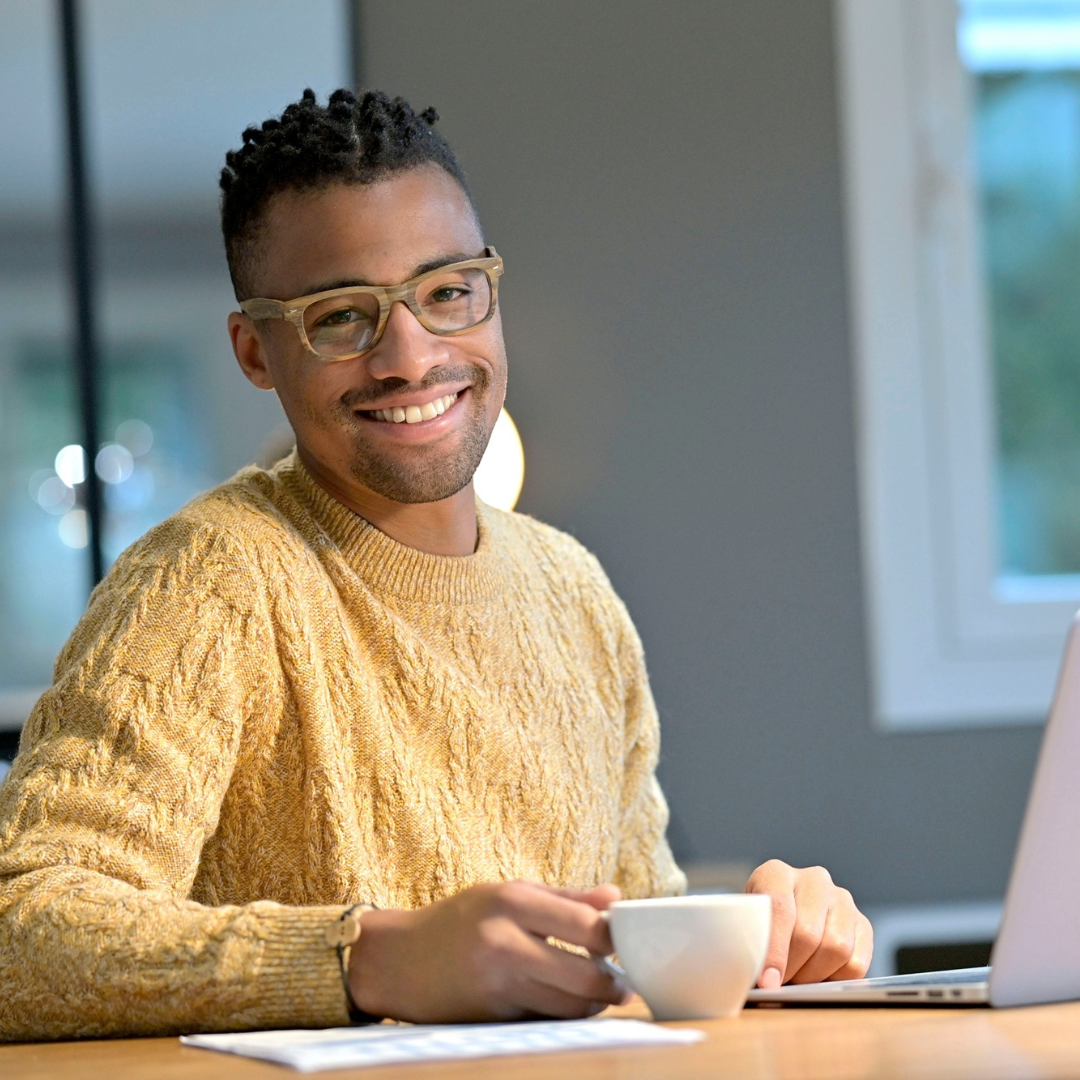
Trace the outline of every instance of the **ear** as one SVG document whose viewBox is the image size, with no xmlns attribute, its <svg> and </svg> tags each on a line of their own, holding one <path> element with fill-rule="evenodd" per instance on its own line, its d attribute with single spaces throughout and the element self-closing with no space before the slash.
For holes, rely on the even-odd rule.
<svg viewBox="0 0 1080 1080">
<path fill-rule="evenodd" d="M 243 373 L 252 384 L 260 389 L 269 391 L 274 389 L 273 379 L 267 364 L 265 351 L 252 319 L 241 312 L 231 312 L 228 318 L 228 330 L 234 353 Z"/>
</svg>

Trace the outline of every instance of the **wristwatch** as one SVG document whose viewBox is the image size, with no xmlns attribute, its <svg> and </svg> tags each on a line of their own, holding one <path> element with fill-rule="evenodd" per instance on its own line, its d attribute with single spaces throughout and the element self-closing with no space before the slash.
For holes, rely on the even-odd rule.
<svg viewBox="0 0 1080 1080">
<path fill-rule="evenodd" d="M 380 1024 L 384 1018 L 372 1015 L 359 1008 L 351 993 L 348 976 L 350 948 L 358 941 L 361 934 L 361 916 L 366 911 L 377 910 L 374 905 L 367 903 L 357 903 L 346 909 L 339 918 L 327 926 L 325 936 L 328 945 L 335 948 L 338 956 L 341 976 L 350 1021 L 355 1024 Z"/>
</svg>

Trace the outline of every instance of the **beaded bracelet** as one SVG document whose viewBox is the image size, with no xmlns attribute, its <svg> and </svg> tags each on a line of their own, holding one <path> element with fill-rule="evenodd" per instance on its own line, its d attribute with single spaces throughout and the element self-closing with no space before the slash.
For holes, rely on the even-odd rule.
<svg viewBox="0 0 1080 1080">
<path fill-rule="evenodd" d="M 326 942 L 336 948 L 350 1022 L 356 1024 L 380 1024 L 384 1018 L 375 1016 L 359 1008 L 352 995 L 348 977 L 349 949 L 358 941 L 361 934 L 361 925 L 360 914 L 366 911 L 377 910 L 374 905 L 367 903 L 357 903 L 348 908 L 336 922 L 330 924 L 326 930 Z"/>
</svg>

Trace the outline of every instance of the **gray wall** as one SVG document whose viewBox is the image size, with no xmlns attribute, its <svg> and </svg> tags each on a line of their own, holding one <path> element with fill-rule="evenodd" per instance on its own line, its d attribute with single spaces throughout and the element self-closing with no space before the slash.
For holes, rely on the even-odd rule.
<svg viewBox="0 0 1080 1080">
<path fill-rule="evenodd" d="M 864 902 L 993 897 L 1003 892 L 1040 731 L 1022 728 L 927 735 L 886 735 L 871 729 L 859 543 L 850 348 L 847 327 L 831 12 L 827 0 L 467 0 L 370 3 L 363 5 L 366 82 L 438 109 L 471 177 L 489 238 L 508 262 L 503 294 L 511 367 L 510 406 L 526 443 L 528 474 L 520 508 L 572 532 L 600 556 L 640 627 L 664 726 L 662 779 L 675 814 L 672 840 L 682 858 L 700 860 L 781 857 L 798 864 L 823 863 Z"/>
</svg>

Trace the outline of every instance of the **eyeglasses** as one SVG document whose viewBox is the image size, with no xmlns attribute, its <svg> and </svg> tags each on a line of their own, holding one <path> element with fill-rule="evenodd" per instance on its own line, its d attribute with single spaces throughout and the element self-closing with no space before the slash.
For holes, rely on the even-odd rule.
<svg viewBox="0 0 1080 1080">
<path fill-rule="evenodd" d="M 292 323 L 306 349 L 322 361 L 352 360 L 375 346 L 382 337 L 393 303 L 404 302 L 423 327 L 435 335 L 448 336 L 466 333 L 491 319 L 496 309 L 498 280 L 503 272 L 503 263 L 493 247 L 486 247 L 484 257 L 450 264 L 424 273 L 397 286 L 353 286 L 320 292 L 286 301 L 261 298 L 250 299 L 239 304 L 242 311 L 253 319 L 284 319 Z"/>
</svg>

